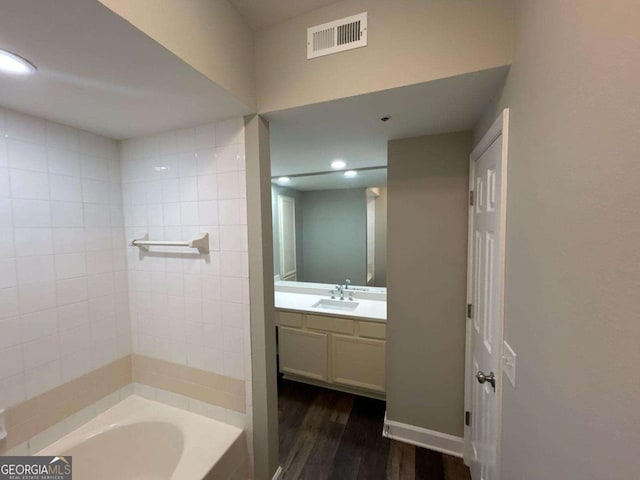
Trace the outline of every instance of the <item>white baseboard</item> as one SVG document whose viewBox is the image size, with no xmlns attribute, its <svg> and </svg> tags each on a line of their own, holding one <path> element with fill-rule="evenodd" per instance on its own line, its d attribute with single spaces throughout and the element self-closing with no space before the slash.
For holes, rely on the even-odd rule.
<svg viewBox="0 0 640 480">
<path fill-rule="evenodd" d="M 415 426 L 394 421 L 388 420 L 385 414 L 383 433 L 385 437 L 454 456 L 463 458 L 464 448 L 464 439 L 459 437 Z"/>
<path fill-rule="evenodd" d="M 280 466 L 279 466 L 272 478 L 272 480 L 278 480 L 281 478 L 283 471 L 282 467 Z"/>
</svg>

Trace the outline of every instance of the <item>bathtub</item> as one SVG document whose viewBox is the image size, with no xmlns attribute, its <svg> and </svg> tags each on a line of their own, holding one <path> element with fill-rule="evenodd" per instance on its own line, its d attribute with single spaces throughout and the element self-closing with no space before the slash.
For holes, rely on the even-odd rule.
<svg viewBox="0 0 640 480">
<path fill-rule="evenodd" d="M 37 455 L 72 456 L 73 476 L 74 480 L 197 480 L 206 479 L 245 480 L 251 477 L 245 435 L 241 429 L 198 415 L 136 396 L 131 395 L 97 417 L 40 451 Z"/>
</svg>

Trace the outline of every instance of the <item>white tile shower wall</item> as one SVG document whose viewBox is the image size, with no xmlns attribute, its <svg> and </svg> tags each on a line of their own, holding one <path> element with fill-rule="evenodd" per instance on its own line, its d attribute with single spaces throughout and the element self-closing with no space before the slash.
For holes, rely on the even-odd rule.
<svg viewBox="0 0 640 480">
<path fill-rule="evenodd" d="M 127 240 L 148 234 L 151 240 L 189 240 L 209 232 L 211 252 L 205 255 L 192 249 L 177 247 L 155 247 L 147 254 L 134 247 L 129 247 L 128 256 L 133 352 L 245 380 L 250 399 L 250 352 L 246 193 L 243 118 L 236 118 L 224 122 L 123 141 L 121 147 L 124 209 Z"/>
<path fill-rule="evenodd" d="M 0 408 L 19 403 L 130 353 L 131 338 L 128 311 L 128 286 L 118 143 L 94 134 L 5 109 L 0 109 Z"/>
</svg>

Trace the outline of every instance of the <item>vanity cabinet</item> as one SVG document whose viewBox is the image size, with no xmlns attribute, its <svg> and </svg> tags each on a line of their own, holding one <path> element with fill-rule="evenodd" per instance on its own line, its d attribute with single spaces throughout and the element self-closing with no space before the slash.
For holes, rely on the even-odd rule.
<svg viewBox="0 0 640 480">
<path fill-rule="evenodd" d="M 328 370 L 327 353 L 328 335 L 324 333 L 318 333 L 304 330 L 285 327 L 281 326 L 279 330 L 279 344 L 280 372 L 298 375 L 322 381 L 328 381 Z"/>
<path fill-rule="evenodd" d="M 340 335 L 331 335 L 330 356 L 332 361 L 331 376 L 331 382 L 351 387 L 385 393 L 385 352 L 386 342 L 381 340 L 374 340 L 352 336 Z"/>
<path fill-rule="evenodd" d="M 279 370 L 285 377 L 346 391 L 382 398 L 385 392 L 386 325 L 382 323 L 358 319 L 283 311 L 276 311 L 276 320 L 279 331 Z"/>
</svg>

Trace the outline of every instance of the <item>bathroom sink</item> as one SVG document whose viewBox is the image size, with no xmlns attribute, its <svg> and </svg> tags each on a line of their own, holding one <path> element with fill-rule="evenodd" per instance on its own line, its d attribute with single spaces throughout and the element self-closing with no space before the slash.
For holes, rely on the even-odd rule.
<svg viewBox="0 0 640 480">
<path fill-rule="evenodd" d="M 353 311 L 358 307 L 359 303 L 357 302 L 346 300 L 334 300 L 322 299 L 314 304 L 312 308 L 320 308 L 332 310 L 343 311 Z"/>
</svg>

